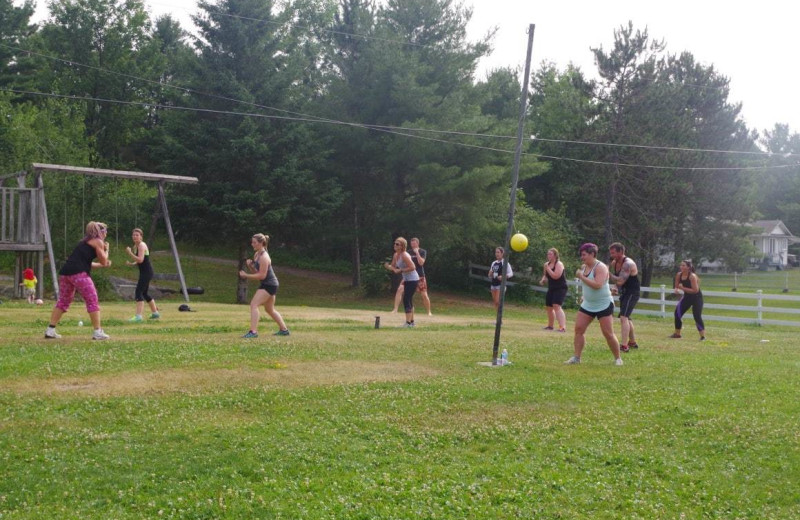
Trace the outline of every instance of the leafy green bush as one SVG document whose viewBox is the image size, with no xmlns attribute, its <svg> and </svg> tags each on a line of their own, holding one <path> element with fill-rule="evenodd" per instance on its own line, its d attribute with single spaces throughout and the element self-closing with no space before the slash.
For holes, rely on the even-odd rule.
<svg viewBox="0 0 800 520">
<path fill-rule="evenodd" d="M 372 264 L 365 264 L 361 266 L 361 286 L 366 296 L 377 296 L 389 293 L 391 279 L 388 273 L 381 264 Z"/>
</svg>

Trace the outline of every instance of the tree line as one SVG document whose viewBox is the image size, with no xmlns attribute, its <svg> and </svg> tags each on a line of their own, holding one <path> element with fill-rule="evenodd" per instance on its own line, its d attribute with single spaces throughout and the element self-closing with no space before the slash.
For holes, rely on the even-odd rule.
<svg viewBox="0 0 800 520">
<path fill-rule="evenodd" d="M 238 248 L 240 257 L 254 232 L 270 233 L 273 244 L 316 258 L 350 261 L 355 285 L 360 283 L 362 265 L 374 265 L 389 254 L 394 236 L 419 236 L 429 252 L 431 279 L 446 286 L 465 285 L 467 263 L 489 259 L 505 237 L 521 83 L 520 72 L 502 67 L 477 78 L 478 61 L 491 52 L 492 34 L 471 42 L 465 32 L 472 10 L 453 0 L 224 0 L 199 2 L 191 35 L 170 15 L 151 19 L 139 0 L 53 0 L 46 21 L 32 25 L 33 3 L 0 0 L 0 174 L 25 169 L 33 161 L 197 176 L 199 185 L 169 187 L 170 216 L 182 239 Z M 532 241 L 527 253 L 515 256 L 515 267 L 539 269 L 547 247 L 557 247 L 568 260 L 580 241 L 624 242 L 641 265 L 646 283 L 667 252 L 697 260 L 724 258 L 732 268 L 741 266 L 751 249 L 743 224 L 759 216 L 783 219 L 790 229 L 800 230 L 800 168 L 791 154 L 800 153 L 800 136 L 782 123 L 760 134 L 742 121 L 739 105 L 729 101 L 729 79 L 687 52 L 671 55 L 665 44 L 629 23 L 614 31 L 613 47 L 593 49 L 599 80 L 578 69 L 543 63 L 532 74 L 526 131 L 536 137 L 524 145 L 514 225 Z M 68 215 L 140 210 L 148 189 L 107 180 L 57 177 L 46 181 L 48 204 L 66 211 L 51 211 L 52 229 L 77 225 Z"/>
</svg>

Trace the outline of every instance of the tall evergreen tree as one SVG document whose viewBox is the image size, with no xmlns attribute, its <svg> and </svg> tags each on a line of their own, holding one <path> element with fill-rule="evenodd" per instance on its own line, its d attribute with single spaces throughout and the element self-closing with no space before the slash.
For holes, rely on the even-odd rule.
<svg viewBox="0 0 800 520">
<path fill-rule="evenodd" d="M 600 236 L 603 228 L 596 221 L 595 200 L 589 196 L 586 186 L 596 184 L 595 173 L 592 167 L 587 165 L 599 157 L 597 150 L 579 143 L 593 139 L 591 124 L 599 115 L 598 101 L 595 96 L 596 84 L 585 77 L 581 70 L 571 65 L 561 72 L 552 64 L 546 63 L 533 74 L 530 107 L 530 133 L 535 136 L 529 151 L 545 157 L 548 169 L 543 175 L 535 177 L 522 184 L 529 203 L 535 207 L 544 209 L 565 206 L 566 214 L 570 219 L 587 237 Z"/>
<path fill-rule="evenodd" d="M 596 140 L 613 144 L 626 143 L 638 144 L 641 139 L 640 129 L 629 121 L 643 113 L 649 113 L 647 89 L 652 86 L 658 61 L 658 53 L 664 49 L 664 43 L 651 40 L 647 31 L 635 31 L 630 23 L 614 31 L 614 47 L 606 53 L 601 47 L 592 49 L 601 80 L 597 93 L 601 109 L 600 114 L 594 125 Z M 618 190 L 627 182 L 630 171 L 619 164 L 629 162 L 629 157 L 625 157 L 624 149 L 617 147 L 609 147 L 604 150 L 603 158 L 611 165 L 601 168 L 598 177 L 602 184 L 598 187 L 604 194 L 604 243 L 611 243 L 614 239 L 614 217 L 619 197 Z"/>
<path fill-rule="evenodd" d="M 20 7 L 15 6 L 12 0 L 0 0 L 0 86 L 8 87 L 19 83 L 19 76 L 28 72 L 20 61 L 20 57 L 25 54 L 20 49 L 26 48 L 26 40 L 36 31 L 36 25 L 30 23 L 30 19 L 34 13 L 35 3 L 31 0 L 25 0 Z"/>
<path fill-rule="evenodd" d="M 319 164 L 327 152 L 325 145 L 317 137 L 315 127 L 306 123 L 283 120 L 301 110 L 306 100 L 316 95 L 319 85 L 310 83 L 309 69 L 318 66 L 317 57 L 309 54 L 306 41 L 297 34 L 296 18 L 303 16 L 303 4 L 278 6 L 261 0 L 223 0 L 216 4 L 201 2 L 202 12 L 194 18 L 201 33 L 195 42 L 199 58 L 195 66 L 187 71 L 182 84 L 186 89 L 172 102 L 197 111 L 171 111 L 164 114 L 164 140 L 153 148 L 162 168 L 173 173 L 198 176 L 200 186 L 186 190 L 178 201 L 184 213 L 182 224 L 196 239 L 210 231 L 223 237 L 223 241 L 247 246 L 250 234 L 269 231 L 279 243 L 296 244 L 313 235 L 315 230 L 340 203 L 339 189 L 335 182 L 318 178 Z"/>
<path fill-rule="evenodd" d="M 147 109 L 134 103 L 150 101 L 147 84 L 134 78 L 158 79 L 160 65 L 149 60 L 155 54 L 146 52 L 151 41 L 149 19 L 141 0 L 57 0 L 49 4 L 51 17 L 43 26 L 41 36 L 45 54 L 59 58 L 47 62 L 48 66 L 39 70 L 37 81 L 39 90 L 91 98 L 86 103 L 85 127 L 95 150 L 89 162 L 95 166 L 129 166 L 133 159 L 128 147 L 148 119 Z"/>
<path fill-rule="evenodd" d="M 675 166 L 681 169 L 657 169 L 631 168 L 632 174 L 620 190 L 627 207 L 645 219 L 626 219 L 623 212 L 619 212 L 617 222 L 623 236 L 642 252 L 644 276 L 647 282 L 661 252 L 674 252 L 676 264 L 683 257 L 688 257 L 699 263 L 703 260 L 727 259 L 729 266 L 735 258 L 746 257 L 745 231 L 742 225 L 752 218 L 754 206 L 752 173 L 739 169 L 750 165 L 746 155 L 706 152 L 701 150 L 755 151 L 753 138 L 740 117 L 740 106 L 728 102 L 728 79 L 718 74 L 713 67 L 696 63 L 692 55 L 685 52 L 678 56 L 669 56 L 659 63 L 656 79 L 643 96 L 647 103 L 632 118 L 634 127 L 650 142 L 665 146 L 701 151 L 657 151 L 641 149 L 634 154 L 636 163 Z"/>
<path fill-rule="evenodd" d="M 341 0 L 333 41 L 328 117 L 394 129 L 388 132 L 348 127 L 331 131 L 331 171 L 345 186 L 350 199 L 341 220 L 352 231 L 346 236 L 354 251 L 354 280 L 357 284 L 359 259 L 374 260 L 386 254 L 391 238 L 399 234 L 420 234 L 428 244 L 436 243 L 434 254 L 460 261 L 475 257 L 476 243 L 496 242 L 505 222 L 496 211 L 498 200 L 507 207 L 511 156 L 478 149 L 486 142 L 470 136 L 457 139 L 475 148 L 441 144 L 452 137 L 418 131 L 424 129 L 471 133 L 498 131 L 502 125 L 506 135 L 516 128 L 490 110 L 509 101 L 490 97 L 499 93 L 488 87 L 477 88 L 472 80 L 478 59 L 488 52 L 488 41 L 467 42 L 465 29 L 471 13 L 451 1 L 435 0 L 391 1 L 380 7 L 363 0 Z M 518 105 L 519 83 L 515 83 L 513 97 Z M 531 168 L 525 166 L 523 178 Z M 397 136 L 401 132 L 414 137 Z"/>
<path fill-rule="evenodd" d="M 770 130 L 766 131 L 761 143 L 767 151 L 774 155 L 768 164 L 779 167 L 764 172 L 760 177 L 759 188 L 759 211 L 764 218 L 782 220 L 789 230 L 796 235 L 800 236 L 800 158 L 800 133 L 792 132 L 789 126 L 785 124 L 777 124 Z"/>
<path fill-rule="evenodd" d="M 535 123 L 549 140 L 538 147 L 543 153 L 584 160 L 577 163 L 552 159 L 553 171 L 562 175 L 544 176 L 544 191 L 560 194 L 571 204 L 569 211 L 584 237 L 608 243 L 617 239 L 625 242 L 639 262 L 645 283 L 649 283 L 654 267 L 664 253 L 673 252 L 678 258 L 686 254 L 698 261 L 703 259 L 732 258 L 743 251 L 742 226 L 753 215 L 753 176 L 738 168 L 751 164 L 741 156 L 688 151 L 694 149 L 754 151 L 753 137 L 739 117 L 740 106 L 728 102 L 728 81 L 712 68 L 697 64 L 688 52 L 675 57 L 664 53 L 665 45 L 629 24 L 615 31 L 612 50 L 594 49 L 601 81 L 591 90 L 573 70 L 560 75 L 548 66 L 536 76 L 542 92 L 534 96 L 533 107 L 540 119 Z"/>
</svg>

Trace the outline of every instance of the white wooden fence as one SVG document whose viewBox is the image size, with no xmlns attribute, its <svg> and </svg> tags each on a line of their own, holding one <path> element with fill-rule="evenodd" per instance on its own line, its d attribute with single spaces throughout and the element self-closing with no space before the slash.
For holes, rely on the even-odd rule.
<svg viewBox="0 0 800 520">
<path fill-rule="evenodd" d="M 800 326 L 800 296 L 791 296 L 784 294 L 764 294 L 761 289 L 753 293 L 710 291 L 703 290 L 704 300 L 703 320 L 733 322 L 762 325 L 777 325 Z M 658 316 L 662 318 L 671 317 L 678 300 L 672 300 L 666 299 L 673 294 L 672 287 L 661 285 L 657 287 L 641 287 L 642 293 L 649 293 L 650 298 L 643 298 L 639 299 L 639 305 L 648 304 L 657 307 L 657 309 L 636 308 L 633 314 Z M 490 282 L 487 274 L 490 267 L 469 263 L 469 278 Z M 750 300 L 755 305 L 735 305 L 715 303 L 710 303 L 709 299 L 714 297 Z M 706 310 L 722 310 L 752 313 L 752 316 L 726 316 L 706 314 Z M 567 281 L 569 288 L 568 297 L 577 297 L 580 293 L 580 282 L 576 279 Z M 532 279 L 515 272 L 515 276 L 523 277 L 530 284 L 530 289 L 539 292 L 546 292 L 548 288 L 538 285 L 538 279 Z M 798 320 L 765 319 L 763 314 L 798 315 Z M 797 303 L 791 307 L 781 307 L 765 306 L 766 301 L 781 301 Z M 511 286 L 516 284 L 509 280 L 506 285 Z M 692 319 L 688 313 L 683 319 Z"/>
</svg>

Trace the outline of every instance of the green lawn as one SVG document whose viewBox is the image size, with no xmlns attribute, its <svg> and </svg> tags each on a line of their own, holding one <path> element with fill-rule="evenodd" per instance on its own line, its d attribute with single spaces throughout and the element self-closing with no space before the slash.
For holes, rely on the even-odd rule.
<svg viewBox="0 0 800 520">
<path fill-rule="evenodd" d="M 389 315 L 390 299 L 364 300 L 344 283 L 282 274 L 278 305 L 292 331 L 291 337 L 271 337 L 275 324 L 264 320 L 258 340 L 238 338 L 247 329 L 248 307 L 216 302 L 218 290 L 236 291 L 229 267 L 198 264 L 196 275 L 208 292 L 191 303 L 196 313 L 177 313 L 178 298 L 161 302 L 164 317 L 158 322 L 128 324 L 132 302 L 103 303 L 104 326 L 111 341 L 90 342 L 83 306 L 77 303 L 60 325 L 61 341 L 41 339 L 51 308 L 5 302 L 0 313 L 0 518 L 409 518 L 665 518 L 800 518 L 800 379 L 796 329 L 709 324 L 709 341 L 667 340 L 672 323 L 658 319 L 637 319 L 640 349 L 625 355 L 625 366 L 616 368 L 595 324 L 581 366 L 562 365 L 571 354 L 571 336 L 541 331 L 544 315 L 540 308 L 509 305 L 500 341 L 514 364 L 496 369 L 478 364 L 490 360 L 495 320 L 487 292 L 483 300 L 433 294 L 434 317 L 419 316 L 416 330 L 401 329 L 402 315 Z M 374 316 L 381 315 L 382 329 L 373 329 Z"/>
</svg>

